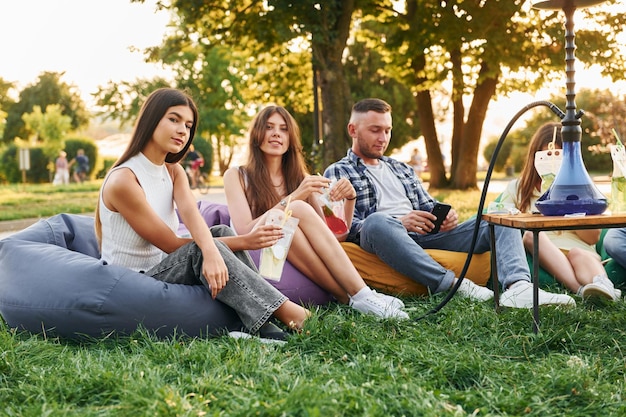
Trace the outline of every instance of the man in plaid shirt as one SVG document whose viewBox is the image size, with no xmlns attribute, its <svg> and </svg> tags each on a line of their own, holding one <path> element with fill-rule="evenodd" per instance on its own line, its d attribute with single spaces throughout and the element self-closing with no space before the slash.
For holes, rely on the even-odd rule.
<svg viewBox="0 0 626 417">
<path fill-rule="evenodd" d="M 467 252 L 471 244 L 475 222 L 469 221 L 459 224 L 457 213 L 452 208 L 441 226 L 439 233 L 430 234 L 436 218 L 431 211 L 437 201 L 426 192 L 411 166 L 383 155 L 390 141 L 392 128 L 391 106 L 383 100 L 372 98 L 359 101 L 352 109 L 348 130 L 353 142 L 345 157 L 327 168 L 324 175 L 330 179 L 348 178 L 357 193 L 353 221 L 347 240 L 358 244 L 365 250 L 376 255 L 395 270 L 426 286 L 431 293 L 446 291 L 452 287 L 457 279 L 453 271 L 445 269 L 427 254 L 423 249 L 438 249 L 461 252 Z M 499 280 L 503 289 L 500 304 L 508 307 L 531 308 L 533 304 L 533 288 L 520 232 L 512 228 L 495 227 L 497 253 L 507 255 L 498 257 L 497 262 Z M 458 290 L 460 295 L 479 301 L 493 299 L 493 292 L 485 287 L 479 286 L 467 279 L 462 282 Z M 565 294 L 556 294 L 539 290 L 539 304 L 575 304 L 574 299 Z M 476 254 L 491 250 L 488 223 L 481 221 L 475 248 Z"/>
</svg>

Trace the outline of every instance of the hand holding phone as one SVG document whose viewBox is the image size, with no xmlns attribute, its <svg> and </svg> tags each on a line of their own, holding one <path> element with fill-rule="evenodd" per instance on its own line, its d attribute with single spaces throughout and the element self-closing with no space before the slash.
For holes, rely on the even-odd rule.
<svg viewBox="0 0 626 417">
<path fill-rule="evenodd" d="M 438 233 L 443 222 L 446 218 L 451 208 L 452 207 L 448 204 L 437 202 L 430 213 L 434 214 L 437 218 L 433 221 L 434 225 L 433 229 L 428 234 L 434 234 Z"/>
</svg>

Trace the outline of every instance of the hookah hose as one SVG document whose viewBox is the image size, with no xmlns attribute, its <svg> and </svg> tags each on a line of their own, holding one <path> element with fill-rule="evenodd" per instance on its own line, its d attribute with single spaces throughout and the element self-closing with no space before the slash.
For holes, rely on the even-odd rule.
<svg viewBox="0 0 626 417">
<path fill-rule="evenodd" d="M 480 224 L 485 201 L 488 189 L 489 182 L 495 165 L 498 154 L 506 137 L 516 121 L 525 113 L 532 108 L 540 106 L 546 106 L 561 119 L 565 118 L 565 113 L 560 110 L 555 104 L 547 101 L 536 101 L 527 105 L 519 111 L 514 116 L 509 122 L 499 139 L 492 155 L 483 186 L 475 220 L 472 239 L 465 263 L 456 283 L 450 290 L 444 299 L 436 306 L 421 316 L 414 319 L 414 321 L 418 321 L 438 312 L 452 299 L 464 279 L 470 264 L 473 255 Z M 495 285 L 500 285 L 496 282 Z"/>
</svg>

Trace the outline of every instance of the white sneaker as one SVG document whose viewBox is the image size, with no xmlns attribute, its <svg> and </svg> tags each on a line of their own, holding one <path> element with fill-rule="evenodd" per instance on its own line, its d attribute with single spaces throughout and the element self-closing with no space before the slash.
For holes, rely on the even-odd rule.
<svg viewBox="0 0 626 417">
<path fill-rule="evenodd" d="M 351 298 L 349 304 L 351 307 L 364 314 L 372 314 L 382 318 L 389 318 L 408 319 L 409 315 L 405 312 L 395 307 L 391 304 L 386 302 L 379 294 L 371 294 L 366 297 L 358 301 Z"/>
<path fill-rule="evenodd" d="M 230 331 L 228 334 L 229 337 L 236 339 L 253 339 L 257 340 L 261 343 L 266 344 L 283 345 L 288 342 L 285 340 L 266 338 L 258 336 L 254 336 L 244 331 Z"/>
<path fill-rule="evenodd" d="M 593 282 L 584 286 L 581 293 L 583 299 L 596 298 L 602 298 L 614 301 L 621 297 L 621 291 L 614 289 L 614 284 L 605 276 L 598 275 L 593 278 Z M 619 291 L 619 295 L 616 293 Z"/>
<path fill-rule="evenodd" d="M 529 281 L 518 281 L 510 288 L 503 292 L 500 298 L 500 305 L 513 308 L 533 308 L 533 284 Z M 575 300 L 567 294 L 558 294 L 547 292 L 539 288 L 538 295 L 538 305 L 575 305 Z"/>
<path fill-rule="evenodd" d="M 391 305 L 398 309 L 402 309 L 406 307 L 403 301 L 396 297 L 391 296 L 387 294 L 381 293 L 377 293 L 376 290 L 372 290 L 373 293 L 380 298 L 382 298 L 386 303 Z"/>
<path fill-rule="evenodd" d="M 461 296 L 468 298 L 475 301 L 487 301 L 493 299 L 494 295 L 493 291 L 486 287 L 478 285 L 473 282 L 468 278 L 464 278 L 461 283 L 457 291 Z"/>
</svg>

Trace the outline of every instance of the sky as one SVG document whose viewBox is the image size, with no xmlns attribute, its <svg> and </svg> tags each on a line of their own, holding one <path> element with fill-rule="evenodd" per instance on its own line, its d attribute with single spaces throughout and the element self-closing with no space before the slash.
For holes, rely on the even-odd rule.
<svg viewBox="0 0 626 417">
<path fill-rule="evenodd" d="M 19 90 L 37 81 L 39 75 L 44 71 L 65 72 L 62 80 L 79 88 L 82 97 L 90 108 L 93 102 L 91 94 L 110 81 L 133 80 L 137 78 L 151 78 L 157 75 L 167 75 L 166 71 L 158 65 L 145 63 L 141 51 L 147 47 L 160 45 L 169 19 L 169 12 L 156 12 L 156 0 L 147 0 L 143 3 L 132 3 L 128 0 L 0 0 L 0 77 L 7 81 L 16 82 Z M 130 51 L 132 47 L 139 48 L 137 52 Z"/>
<path fill-rule="evenodd" d="M 128 0 L 0 0 L 0 77 L 7 81 L 16 82 L 18 91 L 35 82 L 43 71 L 65 72 L 62 80 L 77 87 L 88 108 L 93 108 L 92 94 L 110 81 L 132 81 L 138 78 L 151 78 L 157 75 L 168 76 L 168 72 L 156 64 L 146 64 L 140 51 L 147 47 L 160 45 L 170 16 L 166 11 L 156 12 L 156 0 L 147 0 L 143 3 L 132 3 Z M 484 130 L 484 137 L 499 136 L 511 117 L 531 101 L 547 99 L 554 91 L 565 91 L 565 71 L 562 85 L 550 87 L 532 96 L 524 93 L 513 94 L 510 98 L 491 102 Z M 585 72 L 579 62 L 576 67 L 576 88 L 606 88 L 611 82 L 601 82 L 598 71 Z M 450 134 L 449 129 L 442 128 L 439 132 L 443 139 Z M 576 27 L 586 24 L 579 16 L 575 16 Z M 618 90 L 625 91 L 624 82 Z"/>
<path fill-rule="evenodd" d="M 63 80 L 78 87 L 84 100 L 90 106 L 91 94 L 110 80 L 119 81 L 161 75 L 167 76 L 167 72 L 158 65 L 144 63 L 142 52 L 130 51 L 132 47 L 142 50 L 146 47 L 160 45 L 169 19 L 169 14 L 165 11 L 156 12 L 156 0 L 147 0 L 143 3 L 132 3 L 128 0 L 0 0 L 0 77 L 8 81 L 18 82 L 18 91 L 34 82 L 43 71 L 66 71 Z M 587 82 L 596 83 L 597 76 L 585 77 L 582 73 L 577 79 L 577 85 L 583 87 Z M 575 24 L 585 24 L 578 19 Z"/>
</svg>

